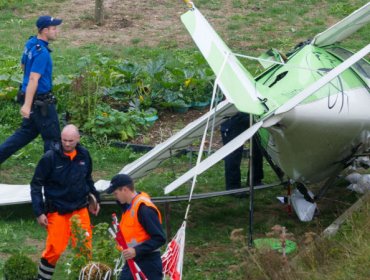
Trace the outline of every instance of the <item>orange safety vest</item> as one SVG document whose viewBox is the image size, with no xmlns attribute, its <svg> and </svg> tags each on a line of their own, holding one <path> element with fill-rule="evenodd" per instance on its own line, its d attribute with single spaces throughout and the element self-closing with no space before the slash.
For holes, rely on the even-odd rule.
<svg viewBox="0 0 370 280">
<path fill-rule="evenodd" d="M 158 215 L 160 223 L 162 223 L 162 219 L 161 214 L 157 207 L 153 203 L 150 198 L 148 194 L 144 192 L 142 192 L 136 196 L 131 203 L 131 208 L 126 211 L 126 212 L 122 214 L 121 220 L 119 225 L 122 233 L 127 243 L 128 247 L 134 247 L 139 244 L 145 241 L 150 239 L 150 236 L 145 230 L 140 223 L 138 219 L 138 211 L 141 204 L 143 203 L 147 206 L 155 209 Z"/>
</svg>

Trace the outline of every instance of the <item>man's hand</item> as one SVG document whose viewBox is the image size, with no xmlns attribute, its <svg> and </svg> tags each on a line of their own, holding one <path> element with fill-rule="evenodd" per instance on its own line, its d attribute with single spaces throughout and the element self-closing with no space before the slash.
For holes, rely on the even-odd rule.
<svg viewBox="0 0 370 280">
<path fill-rule="evenodd" d="M 31 108 L 29 106 L 25 106 L 27 105 L 25 104 L 21 107 L 20 112 L 23 118 L 25 118 L 29 119 L 30 117 Z"/>
<path fill-rule="evenodd" d="M 41 214 L 38 218 L 37 216 L 37 220 L 38 224 L 44 227 L 47 227 L 48 223 L 48 220 L 45 214 Z"/>
<path fill-rule="evenodd" d="M 89 193 L 88 198 L 88 204 L 89 202 L 88 208 L 89 212 L 97 216 L 100 210 L 100 205 L 97 201 L 95 197 L 92 193 Z"/>
<path fill-rule="evenodd" d="M 129 247 L 129 248 L 122 251 L 123 256 L 125 259 L 126 260 L 132 259 L 136 256 L 136 252 L 134 248 Z"/>
<path fill-rule="evenodd" d="M 90 213 L 95 214 L 93 215 L 97 216 L 100 210 L 100 204 L 97 204 L 95 209 L 91 209 L 91 207 L 89 207 L 89 209 Z"/>
</svg>

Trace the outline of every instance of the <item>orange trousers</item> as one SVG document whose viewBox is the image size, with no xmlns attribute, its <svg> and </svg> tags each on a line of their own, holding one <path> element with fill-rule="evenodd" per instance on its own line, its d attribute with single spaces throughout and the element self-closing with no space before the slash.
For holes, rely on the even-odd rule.
<svg viewBox="0 0 370 280">
<path fill-rule="evenodd" d="M 72 238 L 72 247 L 75 243 L 75 239 L 71 232 L 71 219 L 73 215 L 79 215 L 81 223 L 81 227 L 87 231 L 88 235 L 88 242 L 87 246 L 92 249 L 92 233 L 90 219 L 89 214 L 87 208 L 83 208 L 67 214 L 61 215 L 56 212 L 47 214 L 48 221 L 47 232 L 46 247 L 42 254 L 42 258 L 46 259 L 49 264 L 55 266 L 62 253 L 64 252 L 68 245 L 69 239 Z"/>
</svg>

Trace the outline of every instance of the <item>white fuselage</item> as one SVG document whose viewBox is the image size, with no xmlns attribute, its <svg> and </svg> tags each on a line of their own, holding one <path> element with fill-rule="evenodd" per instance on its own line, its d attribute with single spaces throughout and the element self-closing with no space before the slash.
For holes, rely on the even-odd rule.
<svg viewBox="0 0 370 280">
<path fill-rule="evenodd" d="M 341 171 L 355 153 L 364 152 L 370 150 L 370 94 L 365 86 L 345 92 L 340 92 L 296 107 L 283 115 L 280 121 L 274 125 L 266 128 L 270 134 L 267 151 L 272 158 L 291 179 L 304 183 L 317 183 Z"/>
</svg>

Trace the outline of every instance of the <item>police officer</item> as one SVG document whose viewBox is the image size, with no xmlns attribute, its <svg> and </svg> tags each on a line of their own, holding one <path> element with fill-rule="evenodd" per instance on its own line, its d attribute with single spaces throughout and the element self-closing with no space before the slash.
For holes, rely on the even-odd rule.
<svg viewBox="0 0 370 280">
<path fill-rule="evenodd" d="M 224 158 L 225 168 L 225 177 L 226 189 L 228 190 L 241 188 L 241 176 L 240 167 L 242 158 L 243 150 L 243 145 Z M 240 112 L 225 121 L 221 125 L 221 130 L 222 140 L 224 145 L 229 142 L 247 129 L 249 128 L 249 114 Z M 257 142 L 253 136 L 252 154 L 253 154 L 252 162 L 253 166 L 253 185 L 258 185 L 262 184 L 262 180 L 264 176 L 263 169 L 263 157 L 262 152 Z M 247 184 L 249 185 L 249 180 Z"/>
<path fill-rule="evenodd" d="M 120 228 L 129 248 L 121 252 L 126 260 L 133 259 L 149 280 L 162 280 L 163 278 L 161 257 L 159 248 L 165 243 L 165 235 L 161 226 L 161 215 L 158 209 L 153 203 L 145 192 L 136 192 L 133 181 L 127 174 L 118 174 L 112 178 L 110 185 L 106 192 L 110 194 L 113 193 L 118 203 L 122 208 L 122 215 L 120 223 Z M 134 280 L 126 261 L 120 276 L 120 280 Z"/>
<path fill-rule="evenodd" d="M 31 197 L 33 210 L 37 218 L 37 222 L 47 230 L 47 234 L 46 247 L 42 254 L 39 266 L 38 275 L 38 280 L 51 279 L 57 262 L 67 246 L 71 235 L 71 225 L 70 220 L 72 216 L 78 215 L 81 222 L 81 226 L 88 234 L 88 241 L 87 245 L 91 250 L 91 242 L 92 234 L 90 220 L 88 210 L 97 216 L 100 209 L 99 203 L 94 208 L 88 207 L 88 196 L 94 195 L 95 199 L 99 202 L 99 194 L 96 190 L 92 178 L 92 162 L 88 151 L 83 147 L 79 143 L 80 136 L 77 128 L 73 125 L 67 125 L 63 130 L 61 136 L 62 147 L 57 146 L 45 153 L 38 164 L 31 182 Z"/>
<path fill-rule="evenodd" d="M 47 16 L 40 16 L 36 23 L 38 30 L 38 34 L 29 38 L 25 45 L 24 52 L 21 59 L 21 65 L 24 73 L 23 77 L 23 81 L 18 94 L 18 100 L 22 106 L 20 112 L 23 118 L 21 127 L 0 146 L 0 164 L 17 151 L 29 143 L 40 134 L 44 141 L 44 151 L 49 150 L 53 144 L 60 139 L 60 128 L 57 114 L 55 106 L 55 98 L 51 95 L 52 87 L 52 60 L 50 54 L 51 51 L 48 46 L 49 42 L 55 40 L 57 36 L 57 26 L 61 24 L 63 20 Z"/>
</svg>

